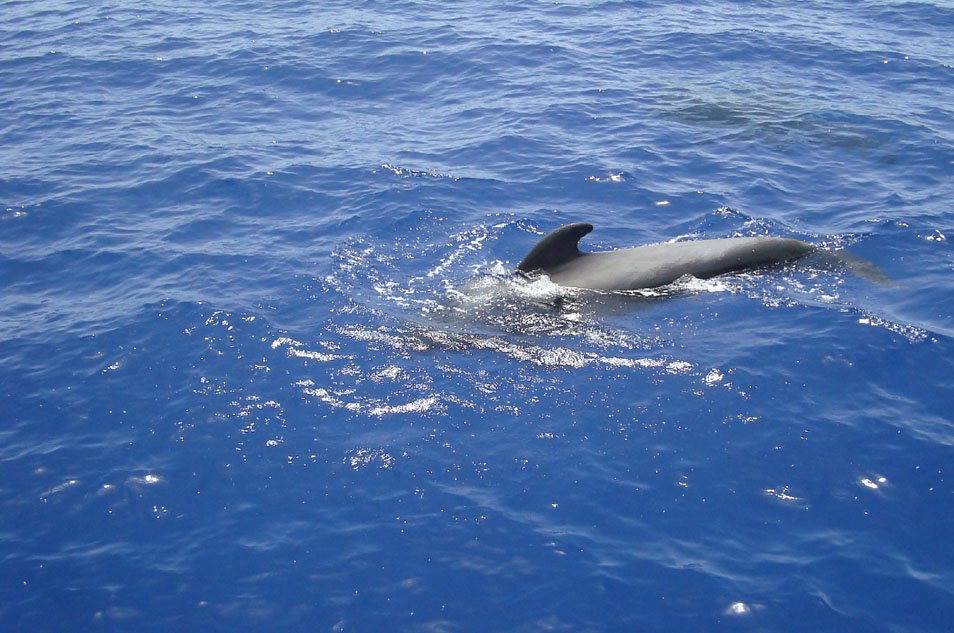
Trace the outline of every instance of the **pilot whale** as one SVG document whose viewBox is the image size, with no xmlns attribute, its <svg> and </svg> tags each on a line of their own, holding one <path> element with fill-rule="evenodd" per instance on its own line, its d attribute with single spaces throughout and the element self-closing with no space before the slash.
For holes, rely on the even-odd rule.
<svg viewBox="0 0 954 633">
<path fill-rule="evenodd" d="M 704 279 L 727 273 L 769 266 L 797 259 L 815 252 L 816 246 L 794 239 L 773 237 L 742 237 L 666 243 L 600 252 L 580 252 L 579 240 L 594 229 L 589 223 L 576 223 L 563 226 L 546 235 L 517 266 L 518 273 L 529 275 L 542 271 L 555 283 L 561 286 L 606 291 L 646 289 L 667 285 L 686 275 Z"/>
</svg>

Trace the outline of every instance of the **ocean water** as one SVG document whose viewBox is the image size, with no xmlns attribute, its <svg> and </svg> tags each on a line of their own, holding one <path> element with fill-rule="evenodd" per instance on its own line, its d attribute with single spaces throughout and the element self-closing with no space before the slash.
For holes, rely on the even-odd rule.
<svg viewBox="0 0 954 633">
<path fill-rule="evenodd" d="M 954 256 L 954 6 L 949 2 L 374 2 L 43 3 L 20 0 L 0 8 L 0 631 L 950 631 L 954 620 Z M 576 220 L 595 224 L 587 249 L 742 235 L 792 236 L 869 261 L 893 281 L 876 284 L 846 268 L 807 262 L 623 296 L 561 290 L 548 282 L 518 283 L 509 272 L 545 232 Z"/>
</svg>

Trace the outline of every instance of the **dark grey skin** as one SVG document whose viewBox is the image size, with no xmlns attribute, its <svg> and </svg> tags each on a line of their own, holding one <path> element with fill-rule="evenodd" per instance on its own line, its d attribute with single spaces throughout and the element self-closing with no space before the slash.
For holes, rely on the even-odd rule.
<svg viewBox="0 0 954 633">
<path fill-rule="evenodd" d="M 518 265 L 517 271 L 526 274 L 542 271 L 555 283 L 561 286 L 606 291 L 632 290 L 658 287 L 669 284 L 686 275 L 704 279 L 727 273 L 780 264 L 816 252 L 816 247 L 795 239 L 768 237 L 729 238 L 658 244 L 605 252 L 585 253 L 579 250 L 578 241 L 594 227 L 584 222 L 561 227 L 544 237 Z"/>
</svg>

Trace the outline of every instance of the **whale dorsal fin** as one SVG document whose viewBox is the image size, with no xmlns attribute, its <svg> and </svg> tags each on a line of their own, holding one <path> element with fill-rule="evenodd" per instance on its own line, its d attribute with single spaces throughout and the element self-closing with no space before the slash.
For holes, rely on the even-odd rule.
<svg viewBox="0 0 954 633">
<path fill-rule="evenodd" d="M 586 223 L 576 223 L 563 226 L 546 235 L 526 256 L 519 264 L 517 270 L 521 272 L 530 272 L 541 269 L 546 270 L 561 265 L 582 255 L 578 247 L 578 243 L 581 238 L 593 230 L 593 225 Z"/>
</svg>

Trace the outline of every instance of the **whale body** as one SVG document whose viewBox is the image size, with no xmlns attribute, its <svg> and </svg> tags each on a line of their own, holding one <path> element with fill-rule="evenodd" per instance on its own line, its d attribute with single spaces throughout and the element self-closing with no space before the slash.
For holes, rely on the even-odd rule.
<svg viewBox="0 0 954 633">
<path fill-rule="evenodd" d="M 704 279 L 727 273 L 769 266 L 800 258 L 818 250 L 812 245 L 795 239 L 771 237 L 741 237 L 657 244 L 618 250 L 585 253 L 579 250 L 579 240 L 594 229 L 588 222 L 564 225 L 545 236 L 518 265 L 517 272 L 527 275 L 542 271 L 555 283 L 561 286 L 606 291 L 646 289 L 667 285 L 686 275 Z"/>
</svg>

